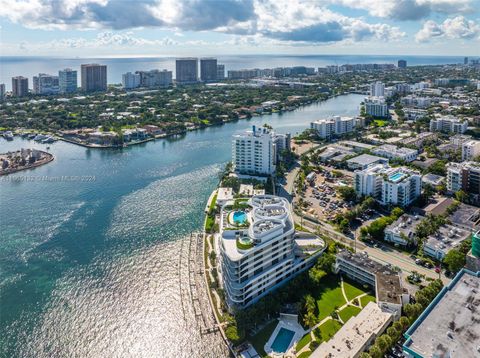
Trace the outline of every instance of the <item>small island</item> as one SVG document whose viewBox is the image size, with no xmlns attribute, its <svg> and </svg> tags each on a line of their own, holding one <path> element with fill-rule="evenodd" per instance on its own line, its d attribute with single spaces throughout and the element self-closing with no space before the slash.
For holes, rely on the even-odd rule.
<svg viewBox="0 0 480 358">
<path fill-rule="evenodd" d="M 51 162 L 55 157 L 51 154 L 40 150 L 34 149 L 25 149 L 23 148 L 17 151 L 4 153 L 0 154 L 0 161 L 1 165 L 0 170 L 0 175 L 5 175 L 24 170 L 34 168 Z"/>
</svg>

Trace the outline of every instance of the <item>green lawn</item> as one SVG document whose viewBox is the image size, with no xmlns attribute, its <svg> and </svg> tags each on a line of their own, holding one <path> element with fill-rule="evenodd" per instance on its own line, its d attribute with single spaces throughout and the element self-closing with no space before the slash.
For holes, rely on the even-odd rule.
<svg viewBox="0 0 480 358">
<path fill-rule="evenodd" d="M 299 351 L 305 346 L 311 342 L 311 337 L 310 333 L 307 333 L 306 335 L 301 338 L 297 344 L 296 349 L 297 353 Z"/>
<path fill-rule="evenodd" d="M 217 200 L 218 193 L 219 192 L 215 193 L 211 201 L 209 209 L 209 212 L 213 212 L 215 209 L 216 204 Z"/>
<path fill-rule="evenodd" d="M 278 323 L 278 320 L 275 320 L 269 323 L 256 334 L 254 336 L 247 338 L 254 347 L 258 354 L 263 357 L 267 357 L 267 355 L 264 350 L 264 346 L 270 337 Z"/>
<path fill-rule="evenodd" d="M 352 317 L 357 315 L 361 310 L 361 309 L 355 306 L 351 306 L 349 305 L 343 309 L 338 313 L 343 322 L 345 323 Z"/>
<path fill-rule="evenodd" d="M 375 119 L 374 121 L 377 126 L 380 127 L 386 126 L 389 123 L 388 120 Z"/>
<path fill-rule="evenodd" d="M 299 356 L 298 354 L 298 358 L 306 358 L 311 357 L 309 356 L 313 353 L 312 352 L 308 350 L 304 352 L 302 352 Z"/>
<path fill-rule="evenodd" d="M 207 215 L 206 221 L 205 224 L 205 230 L 206 232 L 210 232 L 212 229 L 215 223 L 215 217 L 213 216 Z"/>
<path fill-rule="evenodd" d="M 362 307 L 364 307 L 370 302 L 375 302 L 376 300 L 377 299 L 373 296 L 371 295 L 367 295 L 360 298 L 360 299 Z"/>
<path fill-rule="evenodd" d="M 328 340 L 335 335 L 336 332 L 342 327 L 341 323 L 336 320 L 330 319 L 318 327 L 320 329 L 321 333 L 321 337 L 316 337 L 317 339 L 318 340 L 323 342 Z"/>
<path fill-rule="evenodd" d="M 316 289 L 313 295 L 317 301 L 317 305 L 319 312 L 318 318 L 319 322 L 329 315 L 337 308 L 341 306 L 346 303 L 341 290 L 341 283 L 340 279 L 336 276 L 327 276 L 317 290 Z"/>
<path fill-rule="evenodd" d="M 345 293 L 349 301 L 362 294 L 367 292 L 364 288 L 357 284 L 354 284 L 344 281 L 344 287 Z"/>
</svg>

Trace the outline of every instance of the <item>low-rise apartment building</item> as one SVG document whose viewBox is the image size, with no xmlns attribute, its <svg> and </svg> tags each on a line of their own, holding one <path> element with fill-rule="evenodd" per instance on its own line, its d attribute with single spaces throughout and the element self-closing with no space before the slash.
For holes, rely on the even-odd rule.
<svg viewBox="0 0 480 358">
<path fill-rule="evenodd" d="M 450 250 L 458 246 L 462 242 L 467 239 L 471 236 L 471 232 L 461 228 L 450 225 L 442 225 L 439 229 L 435 234 L 429 236 L 425 242 L 423 250 L 425 254 L 433 258 L 441 261 Z"/>
<path fill-rule="evenodd" d="M 401 144 L 408 146 L 423 147 L 424 143 L 427 141 L 435 139 L 438 137 L 438 133 L 428 132 L 422 132 L 424 133 L 420 133 L 413 137 L 406 138 L 400 141 Z"/>
<path fill-rule="evenodd" d="M 401 313 L 401 309 L 404 303 L 408 302 L 408 294 L 402 289 L 400 274 L 391 268 L 370 259 L 367 253 L 361 252 L 354 254 L 347 250 L 337 253 L 334 271 L 344 275 L 355 281 L 372 286 L 375 290 L 376 297 L 378 306 L 384 311 L 388 312 L 394 315 L 395 319 L 399 318 Z"/>
<path fill-rule="evenodd" d="M 444 116 L 430 120 L 430 131 L 433 132 L 437 131 L 438 132 L 450 133 L 463 134 L 467 130 L 468 126 L 468 122 L 453 116 Z"/>
<path fill-rule="evenodd" d="M 388 159 L 381 157 L 368 154 L 362 154 L 355 157 L 351 158 L 346 161 L 348 168 L 352 170 L 359 170 L 357 169 L 363 170 L 369 167 L 370 166 L 377 164 L 386 164 L 388 163 Z"/>
<path fill-rule="evenodd" d="M 415 160 L 418 154 L 417 150 L 412 149 L 403 147 L 398 147 L 394 145 L 388 144 L 384 144 L 372 150 L 372 153 L 389 159 L 393 159 L 402 160 L 406 162 L 410 162 Z"/>
<path fill-rule="evenodd" d="M 415 235 L 415 230 L 421 220 L 421 217 L 417 215 L 412 215 L 404 214 L 393 223 L 389 225 L 385 229 L 384 236 L 384 240 L 392 243 L 396 245 L 405 246 L 413 244 L 414 245 L 416 244 Z"/>
<path fill-rule="evenodd" d="M 374 342 L 376 338 L 382 334 L 393 320 L 393 314 L 383 311 L 373 302 L 369 302 L 358 315 L 349 319 L 335 335 L 332 339 L 324 342 L 311 354 L 311 358 L 344 358 L 348 357 L 357 358 Z"/>
</svg>

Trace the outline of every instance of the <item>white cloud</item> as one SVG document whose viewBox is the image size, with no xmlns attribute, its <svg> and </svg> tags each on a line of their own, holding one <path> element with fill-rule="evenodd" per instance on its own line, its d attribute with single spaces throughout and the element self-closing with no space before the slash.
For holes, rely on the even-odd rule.
<svg viewBox="0 0 480 358">
<path fill-rule="evenodd" d="M 319 44 L 343 41 L 362 41 L 371 39 L 382 40 L 395 40 L 406 35 L 396 27 L 384 24 L 369 24 L 362 19 L 349 17 L 334 12 L 325 7 L 321 3 L 313 1 L 295 0 L 259 1 L 255 2 L 255 20 L 238 24 L 234 27 L 217 29 L 224 32 L 250 35 L 254 34 L 281 41 Z"/>
<path fill-rule="evenodd" d="M 15 23 L 19 23 L 28 28 L 56 30 L 79 29 L 83 30 L 94 29 L 118 30 L 145 27 L 155 27 L 169 29 L 175 32 L 188 31 L 214 31 L 237 35 L 260 36 L 277 41 L 323 44 L 344 41 L 363 41 L 371 39 L 385 41 L 394 40 L 406 35 L 399 29 L 383 23 L 370 24 L 363 19 L 348 17 L 334 12 L 325 7 L 329 3 L 306 0 L 223 0 L 219 1 L 201 0 L 139 0 L 135 1 L 95 0 L 0 0 L 0 15 Z M 125 34 L 116 36 L 111 34 L 108 40 L 114 41 L 116 45 L 125 45 L 134 44 L 135 40 L 127 38 Z"/>
<path fill-rule="evenodd" d="M 473 12 L 475 9 L 475 4 L 479 0 L 328 0 L 333 4 L 340 4 L 355 9 L 363 10 L 367 11 L 370 15 L 383 18 L 389 18 L 399 20 L 418 20 L 426 17 L 434 13 L 449 14 L 464 14 Z"/>
<path fill-rule="evenodd" d="M 165 47 L 178 45 L 178 42 L 168 37 L 165 37 L 161 39 L 153 40 L 146 39 L 139 37 L 135 37 L 132 32 L 128 32 L 116 33 L 108 31 L 98 33 L 94 39 L 86 39 L 82 37 L 70 38 L 63 38 L 58 40 L 45 42 L 29 42 L 23 41 L 20 45 L 20 49 L 38 50 L 42 50 L 46 49 L 51 50 L 74 49 L 92 49 L 115 48 L 129 48 L 147 46 Z"/>
<path fill-rule="evenodd" d="M 427 42 L 433 39 L 440 38 L 469 40 L 479 38 L 480 34 L 480 25 L 474 21 L 468 20 L 462 16 L 458 16 L 454 18 L 448 18 L 442 23 L 437 23 L 431 20 L 425 22 L 421 30 L 416 34 L 415 38 L 418 43 Z"/>
</svg>

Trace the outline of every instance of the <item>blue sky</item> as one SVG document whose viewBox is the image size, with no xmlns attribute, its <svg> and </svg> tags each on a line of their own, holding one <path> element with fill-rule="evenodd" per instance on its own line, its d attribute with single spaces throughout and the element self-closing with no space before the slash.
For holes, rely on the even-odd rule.
<svg viewBox="0 0 480 358">
<path fill-rule="evenodd" d="M 2 55 L 40 55 L 92 57 L 209 55 L 234 54 L 375 54 L 436 55 L 478 55 L 480 42 L 480 0 L 231 0 L 5 0 L 0 0 Z"/>
</svg>

